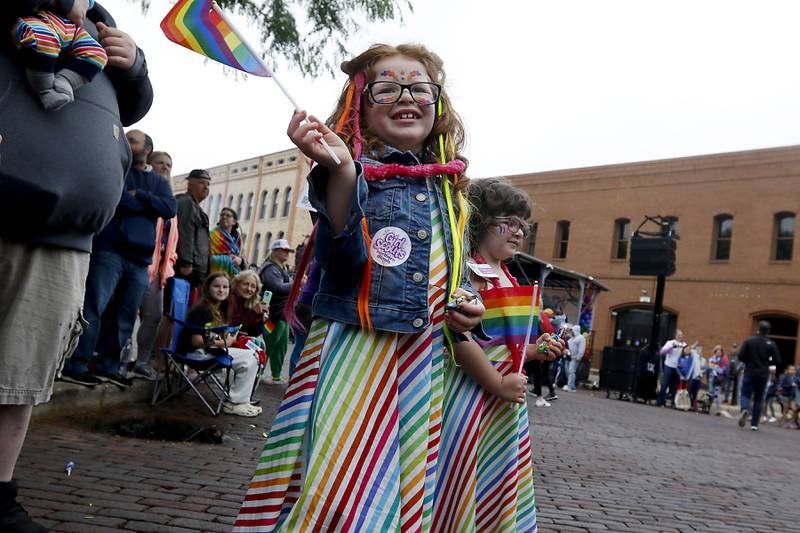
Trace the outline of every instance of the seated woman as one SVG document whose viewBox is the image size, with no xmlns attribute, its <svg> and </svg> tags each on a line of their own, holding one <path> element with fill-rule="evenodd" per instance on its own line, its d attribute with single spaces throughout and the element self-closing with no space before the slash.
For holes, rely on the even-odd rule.
<svg viewBox="0 0 800 533">
<path fill-rule="evenodd" d="M 205 335 L 189 328 L 183 328 L 180 333 L 177 345 L 178 351 L 198 359 L 206 359 L 214 356 L 212 350 L 226 350 L 232 359 L 233 378 L 228 397 L 222 407 L 224 413 L 247 417 L 254 417 L 261 413 L 262 409 L 249 403 L 257 375 L 258 365 L 257 357 L 254 350 L 230 347 L 237 341 L 234 334 L 217 335 Z M 216 272 L 208 276 L 203 285 L 203 299 L 189 311 L 186 322 L 199 328 L 210 328 L 226 324 L 228 301 L 230 286 L 226 273 Z"/>
<path fill-rule="evenodd" d="M 237 213 L 229 207 L 221 209 L 218 225 L 210 232 L 211 272 L 221 271 L 227 273 L 230 279 L 248 267 L 241 255 L 243 240 L 239 226 Z"/>
<path fill-rule="evenodd" d="M 246 270 L 236 275 L 231 283 L 231 292 L 229 300 L 229 324 L 233 326 L 241 326 L 241 332 L 255 338 L 261 336 L 264 323 L 269 316 L 269 308 L 263 305 L 259 297 L 262 291 L 262 285 L 257 273 L 251 270 Z"/>
</svg>

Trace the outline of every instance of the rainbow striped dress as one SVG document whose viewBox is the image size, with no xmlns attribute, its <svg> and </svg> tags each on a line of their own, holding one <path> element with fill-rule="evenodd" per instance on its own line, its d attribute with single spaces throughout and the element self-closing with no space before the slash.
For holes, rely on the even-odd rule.
<svg viewBox="0 0 800 533">
<path fill-rule="evenodd" d="M 308 339 L 270 433 L 233 529 L 237 532 L 306 531 L 378 532 L 387 531 L 431 531 L 439 462 L 439 450 L 444 384 L 445 353 L 443 331 L 445 294 L 437 286 L 447 285 L 448 269 L 441 213 L 431 190 L 432 223 L 428 297 L 431 320 L 425 331 L 409 334 L 362 330 L 356 326 L 318 319 L 311 326 Z"/>
</svg>

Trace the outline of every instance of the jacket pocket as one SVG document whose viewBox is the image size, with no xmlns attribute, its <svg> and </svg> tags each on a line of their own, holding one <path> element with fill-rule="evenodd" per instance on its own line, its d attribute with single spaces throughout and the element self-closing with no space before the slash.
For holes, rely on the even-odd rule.
<svg viewBox="0 0 800 533">
<path fill-rule="evenodd" d="M 374 221 L 380 222 L 379 227 L 381 227 L 389 224 L 393 218 L 394 213 L 401 207 L 402 196 L 407 188 L 407 182 L 397 179 L 389 179 L 391 180 L 369 182 L 369 197 L 365 211 L 365 215 L 369 224 L 371 233 L 380 228 L 373 228 L 371 222 Z"/>
</svg>

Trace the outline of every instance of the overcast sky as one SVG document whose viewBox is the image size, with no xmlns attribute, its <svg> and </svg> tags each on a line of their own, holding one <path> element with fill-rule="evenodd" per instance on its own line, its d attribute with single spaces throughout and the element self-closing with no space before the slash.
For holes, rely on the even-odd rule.
<svg viewBox="0 0 800 533">
<path fill-rule="evenodd" d="M 778 146 L 800 144 L 800 30 L 800 1 L 742 0 L 599 0 L 517 1 L 413 0 L 414 14 L 406 13 L 405 22 L 366 26 L 350 42 L 354 55 L 375 42 L 422 42 L 443 57 L 448 76 L 448 90 L 467 127 L 471 177 L 481 177 Z M 152 0 L 148 14 L 143 16 L 138 0 L 101 0 L 123 30 L 131 34 L 147 55 L 156 100 L 150 112 L 137 126 L 153 136 L 157 148 L 172 153 L 176 173 L 222 164 L 291 147 L 285 132 L 292 108 L 271 80 L 252 77 L 244 80 L 223 73 L 222 67 L 166 40 L 158 25 L 173 3 L 169 0 Z M 344 75 L 305 79 L 279 59 L 276 73 L 303 107 L 323 117 L 329 114 L 344 81 Z"/>
</svg>

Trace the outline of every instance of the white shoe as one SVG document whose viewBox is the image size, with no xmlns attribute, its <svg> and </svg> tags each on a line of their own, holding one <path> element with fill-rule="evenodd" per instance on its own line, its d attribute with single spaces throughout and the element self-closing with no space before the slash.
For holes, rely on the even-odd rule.
<svg viewBox="0 0 800 533">
<path fill-rule="evenodd" d="M 774 417 L 769 417 L 768 420 L 769 423 L 773 423 L 776 422 L 777 419 Z"/>
<path fill-rule="evenodd" d="M 552 405 L 541 397 L 536 400 L 535 405 L 537 407 L 549 407 Z"/>
<path fill-rule="evenodd" d="M 723 417 L 725 417 L 729 419 L 732 419 L 733 417 L 728 411 L 722 410 L 724 411 L 721 411 Z"/>
<path fill-rule="evenodd" d="M 568 385 L 564 385 L 562 388 L 563 391 L 569 391 L 569 387 Z"/>
</svg>

